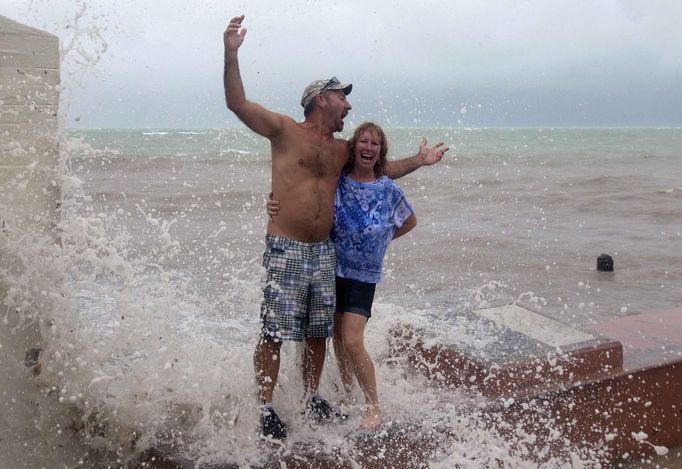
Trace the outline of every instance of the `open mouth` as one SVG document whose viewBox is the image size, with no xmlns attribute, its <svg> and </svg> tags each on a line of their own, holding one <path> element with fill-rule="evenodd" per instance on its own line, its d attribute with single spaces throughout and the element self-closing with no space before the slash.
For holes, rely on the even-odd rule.
<svg viewBox="0 0 682 469">
<path fill-rule="evenodd" d="M 371 162 L 373 158 L 373 156 L 372 154 L 362 153 L 361 152 L 360 157 L 363 162 Z"/>
</svg>

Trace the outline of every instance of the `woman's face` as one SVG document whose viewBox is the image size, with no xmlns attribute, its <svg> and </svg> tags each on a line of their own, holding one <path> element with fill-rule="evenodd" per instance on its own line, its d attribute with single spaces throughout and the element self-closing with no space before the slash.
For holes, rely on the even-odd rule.
<svg viewBox="0 0 682 469">
<path fill-rule="evenodd" d="M 373 168 L 378 161 L 381 149 L 381 140 L 377 132 L 367 129 L 361 133 L 356 143 L 355 150 L 355 166 L 359 168 Z"/>
</svg>

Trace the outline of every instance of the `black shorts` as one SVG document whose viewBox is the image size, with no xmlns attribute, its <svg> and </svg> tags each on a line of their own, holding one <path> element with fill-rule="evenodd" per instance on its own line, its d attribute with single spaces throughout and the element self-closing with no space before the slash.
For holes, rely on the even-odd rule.
<svg viewBox="0 0 682 469">
<path fill-rule="evenodd" d="M 336 313 L 352 312 L 362 315 L 369 319 L 371 316 L 371 309 L 375 292 L 376 284 L 363 282 L 357 280 L 344 278 L 336 276 Z"/>
</svg>

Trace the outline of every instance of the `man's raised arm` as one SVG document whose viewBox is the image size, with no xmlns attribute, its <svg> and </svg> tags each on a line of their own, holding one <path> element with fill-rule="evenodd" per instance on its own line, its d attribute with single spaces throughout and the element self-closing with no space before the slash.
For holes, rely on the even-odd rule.
<svg viewBox="0 0 682 469">
<path fill-rule="evenodd" d="M 225 95 L 227 107 L 236 114 L 239 119 L 253 131 L 267 138 L 275 136 L 283 127 L 285 116 L 273 112 L 256 103 L 247 100 L 244 90 L 239 68 L 238 55 L 238 50 L 244 40 L 247 30 L 241 26 L 244 16 L 242 15 L 231 19 L 223 37 L 225 49 L 224 84 Z"/>
<path fill-rule="evenodd" d="M 385 165 L 385 175 L 392 179 L 397 179 L 410 173 L 423 166 L 430 166 L 440 161 L 449 148 L 441 148 L 444 144 L 441 142 L 431 147 L 427 147 L 427 139 L 422 137 L 419 151 L 416 155 L 398 160 L 390 161 Z"/>
</svg>

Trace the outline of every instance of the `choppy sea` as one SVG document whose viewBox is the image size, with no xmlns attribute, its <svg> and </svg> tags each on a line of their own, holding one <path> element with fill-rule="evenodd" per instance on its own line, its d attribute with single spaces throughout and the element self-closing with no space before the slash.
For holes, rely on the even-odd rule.
<svg viewBox="0 0 682 469">
<path fill-rule="evenodd" d="M 1 252 L 34 267 L 20 275 L 4 269 L 2 282 L 11 293 L 4 314 L 20 305 L 30 319 L 17 331 L 38 328 L 43 339 L 44 371 L 38 376 L 40 388 L 3 398 L 5 424 L 17 427 L 17 449 L 26 459 L 16 467 L 108 467 L 130 465 L 150 447 L 170 447 L 195 461 L 256 465 L 263 455 L 255 430 L 258 416 L 251 358 L 257 337 L 266 198 L 270 185 L 269 142 L 243 129 L 100 129 L 67 131 L 61 146 L 62 244 L 55 248 L 39 237 L 5 235 Z M 446 143 L 451 148 L 442 162 L 397 180 L 416 210 L 418 228 L 390 245 L 385 264 L 385 280 L 377 289 L 376 308 L 367 330 L 367 345 L 376 362 L 381 399 L 389 418 L 419 421 L 424 428 L 449 427 L 462 438 L 433 462 L 437 467 L 485 467 L 484 461 L 502 461 L 505 467 L 527 467 L 527 460 L 512 442 L 496 434 L 470 411 L 476 399 L 457 390 L 435 390 L 388 357 L 386 336 L 390 327 L 406 322 L 434 329 L 447 341 L 487 341 L 485 330 L 473 335 L 448 320 L 494 301 L 518 302 L 577 327 L 628 315 L 674 308 L 682 303 L 682 128 L 553 129 L 549 128 L 468 129 L 458 128 L 387 129 L 392 157 L 416 153 L 421 136 Z M 275 400 L 283 418 L 291 424 L 293 444 L 311 441 L 339 448 L 360 414 L 355 411 L 348 426 L 326 428 L 323 438 L 300 418 L 301 381 L 296 364 L 299 348 L 287 345 Z M 322 393 L 332 400 L 338 397 L 338 377 L 330 349 L 322 382 Z M 590 448 L 566 448 L 571 464 L 588 466 L 595 455 Z M 603 253 L 613 256 L 615 271 L 610 273 L 596 271 L 596 258 Z M 6 369 L 8 380 L 24 372 L 23 363 Z M 548 460 L 546 467 L 564 467 L 566 460 Z"/>
</svg>

